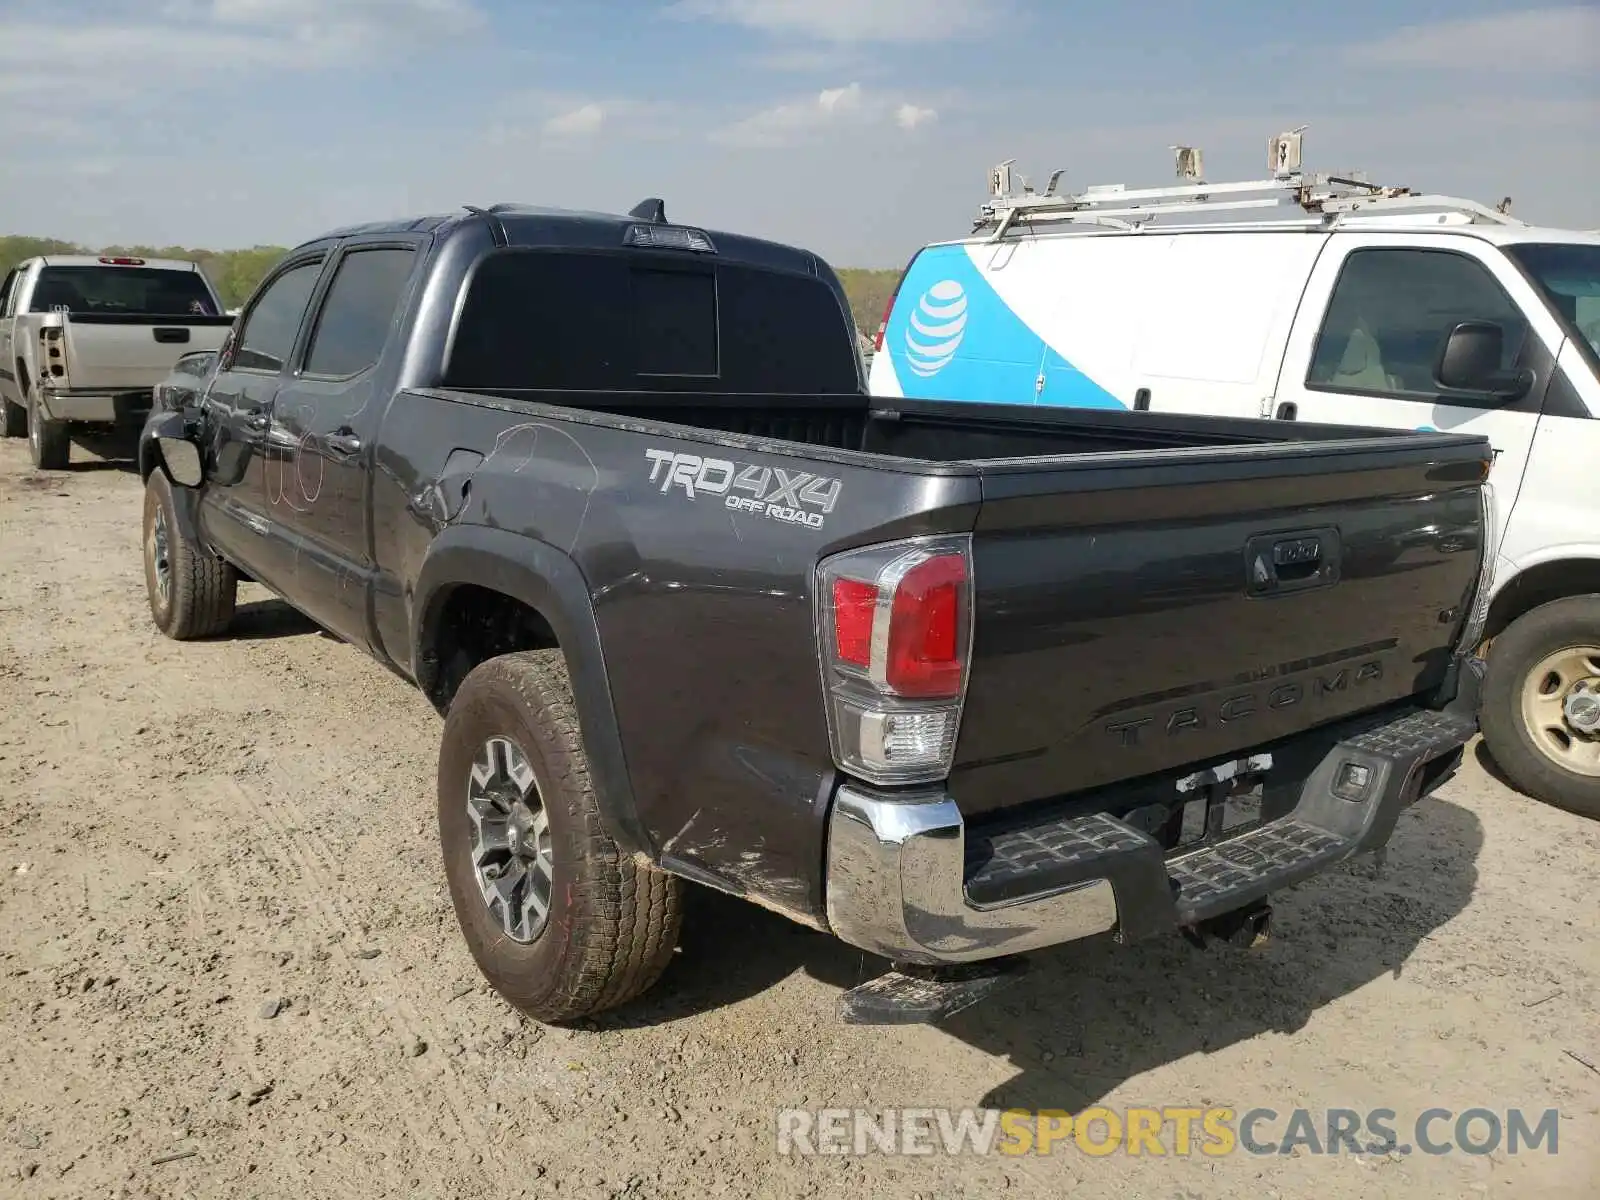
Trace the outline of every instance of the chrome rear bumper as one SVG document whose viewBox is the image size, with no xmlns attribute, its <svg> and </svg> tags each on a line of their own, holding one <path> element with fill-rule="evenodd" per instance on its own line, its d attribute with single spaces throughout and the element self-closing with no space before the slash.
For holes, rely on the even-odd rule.
<svg viewBox="0 0 1600 1200">
<path fill-rule="evenodd" d="M 969 855 L 969 832 L 956 803 L 940 790 L 912 794 L 879 792 L 850 781 L 837 789 L 828 827 L 826 909 L 831 930 L 847 943 L 898 962 L 916 964 L 962 963 L 1009 955 L 1115 931 L 1122 940 L 1134 940 L 1231 912 L 1362 851 L 1386 845 L 1401 810 L 1448 778 L 1476 729 L 1474 687 L 1451 711 L 1415 710 L 1381 722 L 1352 726 L 1306 778 L 1297 803 L 1289 813 L 1234 837 L 1170 858 L 1152 836 L 1104 813 L 1050 820 L 987 838 L 978 855 Z M 1348 768 L 1364 768 L 1360 793 L 1352 799 Z"/>
</svg>

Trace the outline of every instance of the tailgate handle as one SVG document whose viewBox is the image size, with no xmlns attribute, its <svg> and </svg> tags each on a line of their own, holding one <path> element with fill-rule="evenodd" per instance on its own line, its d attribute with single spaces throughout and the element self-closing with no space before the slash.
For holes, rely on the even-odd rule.
<svg viewBox="0 0 1600 1200">
<path fill-rule="evenodd" d="M 185 327 L 158 327 L 153 330 L 155 342 L 162 344 L 185 344 L 190 341 L 191 331 Z"/>
<path fill-rule="evenodd" d="M 1323 528 L 1314 530 L 1256 535 L 1247 542 L 1246 551 L 1247 594 L 1265 596 L 1295 592 L 1330 586 L 1338 582 L 1340 570 L 1340 543 L 1337 528 Z"/>
</svg>

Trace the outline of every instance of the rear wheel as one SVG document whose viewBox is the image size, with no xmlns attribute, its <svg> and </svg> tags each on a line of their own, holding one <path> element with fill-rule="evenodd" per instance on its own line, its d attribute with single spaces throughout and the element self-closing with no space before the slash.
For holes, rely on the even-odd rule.
<svg viewBox="0 0 1600 1200">
<path fill-rule="evenodd" d="M 167 636 L 181 641 L 223 633 L 234 615 L 238 579 L 231 565 L 209 553 L 186 534 L 178 521 L 172 487 L 163 469 L 153 470 L 146 487 L 143 522 L 145 575 L 150 609 L 155 624 Z"/>
<path fill-rule="evenodd" d="M 1488 748 L 1511 782 L 1528 795 L 1584 816 L 1600 819 L 1600 596 L 1580 596 L 1550 602 L 1525 614 L 1495 638 L 1491 651 L 1480 720 Z"/>
<path fill-rule="evenodd" d="M 479 665 L 461 682 L 445 724 L 438 769 L 438 813 L 447 878 L 460 928 L 481 971 L 507 1001 L 542 1022 L 568 1022 L 629 1001 L 653 985 L 671 960 L 681 922 L 681 885 L 677 879 L 625 856 L 603 829 L 561 651 L 504 655 Z"/>
<path fill-rule="evenodd" d="M 37 470 L 62 470 L 68 467 L 70 460 L 70 441 L 68 427 L 65 422 L 50 420 L 45 417 L 35 396 L 30 396 L 27 403 L 26 416 L 26 427 L 29 444 L 31 461 Z"/>
<path fill-rule="evenodd" d="M 27 411 L 25 407 L 14 403 L 9 400 L 0 400 L 0 408 L 3 408 L 3 436 L 7 438 L 21 438 L 27 436 Z"/>
</svg>

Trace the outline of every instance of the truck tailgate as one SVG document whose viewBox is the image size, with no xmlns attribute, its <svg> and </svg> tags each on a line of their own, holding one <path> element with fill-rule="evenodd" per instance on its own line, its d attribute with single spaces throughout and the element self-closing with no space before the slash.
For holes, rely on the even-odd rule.
<svg viewBox="0 0 1600 1200">
<path fill-rule="evenodd" d="M 66 321 L 67 371 L 72 389 L 132 390 L 150 388 L 164 378 L 182 355 L 195 351 L 219 349 L 232 322 L 227 317 L 199 318 L 134 315 L 113 317 L 74 314 Z"/>
<path fill-rule="evenodd" d="M 1221 758 L 1433 688 L 1441 682 L 1478 577 L 1484 538 L 1480 485 L 1488 470 L 1489 448 L 1480 438 L 1391 436 L 1374 439 L 981 462 L 983 499 L 972 542 L 975 603 L 971 677 L 950 789 L 962 811 L 975 814 Z"/>
</svg>

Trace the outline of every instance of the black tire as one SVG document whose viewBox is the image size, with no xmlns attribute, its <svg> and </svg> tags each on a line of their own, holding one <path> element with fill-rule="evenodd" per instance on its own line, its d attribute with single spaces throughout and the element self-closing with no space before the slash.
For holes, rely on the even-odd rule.
<svg viewBox="0 0 1600 1200">
<path fill-rule="evenodd" d="M 0 400 L 0 409 L 3 409 L 3 420 L 0 424 L 0 432 L 6 438 L 22 438 L 27 436 L 27 411 L 25 407 L 6 400 Z"/>
<path fill-rule="evenodd" d="M 1511 783 L 1529 796 L 1588 818 L 1600 819 L 1600 778 L 1568 769 L 1540 747 L 1523 716 L 1522 695 L 1529 676 L 1548 657 L 1570 647 L 1600 646 L 1600 594 L 1559 599 L 1529 611 L 1495 637 L 1489 651 L 1480 722 L 1488 750 Z"/>
<path fill-rule="evenodd" d="M 682 915 L 682 884 L 675 878 L 623 855 L 603 830 L 562 652 L 538 651 L 501 656 L 478 665 L 461 683 L 445 723 L 438 769 L 438 808 L 444 863 L 458 923 L 480 971 L 507 1001 L 533 1018 L 549 1023 L 569 1022 L 630 1001 L 654 985 L 675 951 Z M 472 859 L 474 824 L 466 803 L 474 764 L 490 739 L 507 739 L 521 751 L 531 769 L 549 826 L 551 861 L 548 917 L 531 941 L 514 940 L 485 902 Z"/>
<path fill-rule="evenodd" d="M 155 625 L 170 638 L 184 641 L 223 633 L 234 616 L 237 592 L 237 576 L 232 565 L 212 555 L 185 534 L 178 520 L 171 482 L 160 468 L 153 471 L 146 486 L 143 514 L 144 569 L 150 609 Z M 161 587 L 162 559 L 159 530 L 165 526 L 165 554 L 166 590 Z"/>
<path fill-rule="evenodd" d="M 27 432 L 29 442 L 30 458 L 35 468 L 41 470 L 64 470 L 70 465 L 70 440 L 68 427 L 65 422 L 48 420 L 43 417 L 36 398 L 29 396 L 26 412 Z"/>
</svg>

